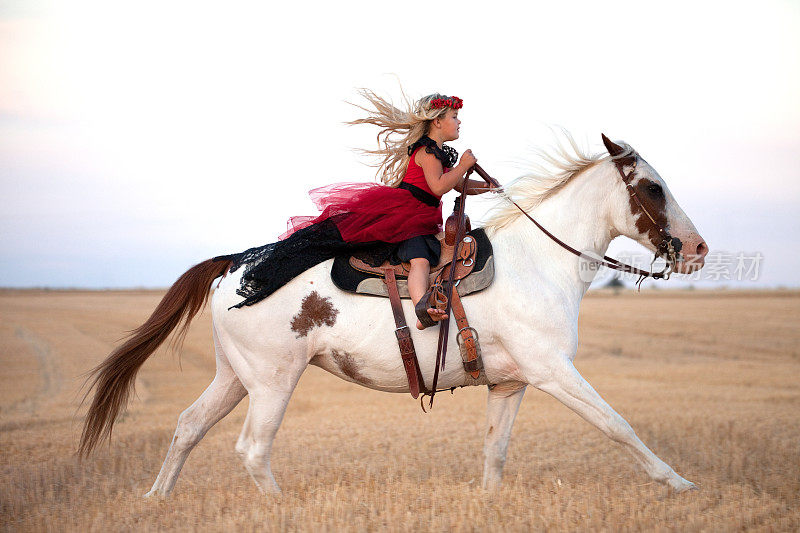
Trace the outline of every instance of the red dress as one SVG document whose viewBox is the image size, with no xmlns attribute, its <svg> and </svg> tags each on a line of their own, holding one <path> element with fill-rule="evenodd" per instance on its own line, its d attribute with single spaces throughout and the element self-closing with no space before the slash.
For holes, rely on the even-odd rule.
<svg viewBox="0 0 800 533">
<path fill-rule="evenodd" d="M 418 148 L 412 154 L 402 183 L 397 187 L 371 183 L 338 183 L 315 189 L 308 193 L 321 213 L 318 217 L 292 217 L 288 222 L 288 230 L 279 239 L 284 240 L 298 230 L 331 219 L 335 224 L 345 242 L 350 243 L 384 242 L 396 243 L 421 235 L 432 235 L 441 231 L 442 219 L 441 197 L 434 195 L 426 182 L 423 169 L 414 161 Z"/>
<path fill-rule="evenodd" d="M 423 170 L 414 160 L 418 147 L 412 153 L 406 174 L 398 187 L 367 183 L 340 183 L 312 190 L 309 195 L 322 213 L 316 217 L 292 217 L 288 223 L 288 230 L 277 242 L 216 258 L 232 261 L 231 272 L 244 268 L 238 293 L 245 299 L 232 307 L 239 308 L 255 304 L 276 291 L 302 272 L 326 260 L 345 254 L 364 254 L 362 258 L 371 264 L 379 264 L 391 258 L 391 254 L 423 238 L 438 249 L 438 240 L 428 237 L 441 231 L 442 221 L 441 199 L 432 193 L 425 180 Z M 433 263 L 438 262 L 438 251 L 430 251 L 424 254 Z M 425 136 L 420 142 L 427 149 L 436 144 Z M 448 168 L 454 159 L 452 154 L 443 165 Z"/>
</svg>

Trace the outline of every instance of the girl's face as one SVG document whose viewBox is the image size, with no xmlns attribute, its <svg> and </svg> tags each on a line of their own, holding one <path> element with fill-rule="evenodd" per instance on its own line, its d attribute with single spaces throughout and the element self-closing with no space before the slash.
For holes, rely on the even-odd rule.
<svg viewBox="0 0 800 533">
<path fill-rule="evenodd" d="M 438 124 L 444 141 L 452 141 L 459 138 L 459 130 L 461 121 L 458 118 L 458 110 L 452 108 L 448 108 L 444 117 L 437 119 Z"/>
</svg>

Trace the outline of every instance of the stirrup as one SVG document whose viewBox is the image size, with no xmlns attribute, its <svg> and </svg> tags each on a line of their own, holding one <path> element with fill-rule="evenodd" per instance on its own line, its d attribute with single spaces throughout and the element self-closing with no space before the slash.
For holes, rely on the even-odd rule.
<svg viewBox="0 0 800 533">
<path fill-rule="evenodd" d="M 415 312 L 420 322 L 423 326 L 425 328 L 431 327 L 436 325 L 436 323 L 427 311 L 429 307 L 428 301 L 431 293 L 429 291 L 421 298 L 415 307 Z"/>
<path fill-rule="evenodd" d="M 441 284 L 434 284 L 421 298 L 415 307 L 415 312 L 424 329 L 436 325 L 440 321 L 435 321 L 427 312 L 427 308 L 446 309 L 448 300 L 445 294 Z"/>
</svg>

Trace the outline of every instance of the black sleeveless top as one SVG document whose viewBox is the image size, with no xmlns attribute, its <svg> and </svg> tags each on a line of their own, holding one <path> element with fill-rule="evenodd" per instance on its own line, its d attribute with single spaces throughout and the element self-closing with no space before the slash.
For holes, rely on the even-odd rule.
<svg viewBox="0 0 800 533">
<path fill-rule="evenodd" d="M 418 147 L 425 147 L 426 153 L 433 154 L 442 164 L 444 168 L 452 168 L 457 164 L 458 156 L 458 152 L 451 147 L 444 145 L 440 149 L 438 146 L 431 138 L 424 134 L 424 136 L 410 146 L 409 145 L 408 152 L 410 157 Z"/>
</svg>

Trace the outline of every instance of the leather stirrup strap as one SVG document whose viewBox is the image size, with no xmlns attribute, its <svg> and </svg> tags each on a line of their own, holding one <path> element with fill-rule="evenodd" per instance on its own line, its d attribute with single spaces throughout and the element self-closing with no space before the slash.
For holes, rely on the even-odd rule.
<svg viewBox="0 0 800 533">
<path fill-rule="evenodd" d="M 445 311 L 448 315 L 448 318 L 441 320 L 437 350 L 436 363 L 430 397 L 430 402 L 429 407 L 432 407 L 435 394 L 437 390 L 438 378 L 440 369 L 444 369 L 449 331 L 449 318 L 451 303 L 451 293 L 453 292 L 455 273 L 455 264 L 459 257 L 459 250 L 462 244 L 462 240 L 466 232 L 465 209 L 466 194 L 469 177 L 473 170 L 471 167 L 465 175 L 462 182 L 462 190 L 456 214 L 457 218 L 457 222 L 454 247 L 450 270 L 446 284 L 444 288 L 447 299 Z"/>
<path fill-rule="evenodd" d="M 470 327 L 459 295 L 457 289 L 454 288 L 451 295 L 451 308 L 456 320 L 458 331 L 456 338 L 459 345 L 462 349 L 462 360 L 465 371 L 469 373 L 472 378 L 479 379 L 483 367 L 483 363 L 478 346 L 477 331 L 473 336 L 474 329 Z"/>
<path fill-rule="evenodd" d="M 403 313 L 402 305 L 396 281 L 395 273 L 393 269 L 387 268 L 384 272 L 384 283 L 386 283 L 392 310 L 396 325 L 395 333 L 397 338 L 403 364 L 408 380 L 410 392 L 413 398 L 417 398 L 420 393 L 420 371 L 412 338 Z"/>
</svg>

